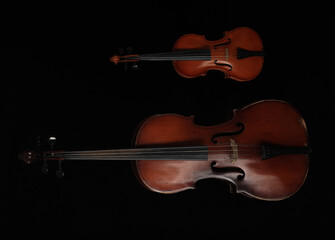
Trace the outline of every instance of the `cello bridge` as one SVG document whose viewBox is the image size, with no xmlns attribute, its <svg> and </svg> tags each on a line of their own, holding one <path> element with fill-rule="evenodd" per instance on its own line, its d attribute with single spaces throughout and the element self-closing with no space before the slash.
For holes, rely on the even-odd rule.
<svg viewBox="0 0 335 240">
<path fill-rule="evenodd" d="M 238 155 L 238 149 L 237 144 L 234 139 L 230 139 L 230 145 L 232 153 L 230 156 L 231 163 L 235 163 L 233 162 L 237 161 Z"/>
</svg>

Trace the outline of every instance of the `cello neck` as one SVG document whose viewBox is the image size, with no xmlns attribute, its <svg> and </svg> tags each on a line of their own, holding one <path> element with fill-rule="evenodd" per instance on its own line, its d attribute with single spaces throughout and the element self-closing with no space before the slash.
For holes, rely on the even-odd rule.
<svg viewBox="0 0 335 240">
<path fill-rule="evenodd" d="M 40 153 L 28 150 L 19 155 L 19 158 L 23 160 L 29 164 L 37 160 L 57 160 L 55 161 L 64 160 L 158 160 L 199 161 L 208 161 L 208 146 L 190 146 L 188 147 L 170 147 L 148 148 L 119 149 L 109 150 L 101 150 L 79 151 L 46 151 Z"/>
<path fill-rule="evenodd" d="M 180 160 L 201 160 L 208 161 L 208 146 L 196 146 L 194 147 L 173 147 L 151 148 L 143 148 L 104 150 L 82 151 L 63 152 L 64 160 Z"/>
</svg>

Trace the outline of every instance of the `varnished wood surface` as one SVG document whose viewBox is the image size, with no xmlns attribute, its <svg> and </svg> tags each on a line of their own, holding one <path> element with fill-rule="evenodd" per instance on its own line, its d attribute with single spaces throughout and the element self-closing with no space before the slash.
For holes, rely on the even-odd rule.
<svg viewBox="0 0 335 240">
<path fill-rule="evenodd" d="M 333 41 L 334 1 L 305 2 L 301 3 L 264 1 L 220 1 L 215 2 L 201 1 L 179 1 L 178 5 L 144 1 L 120 1 L 101 5 L 94 2 L 73 6 L 45 2 L 42 7 L 30 3 L 3 9 L 1 26 L 2 94 L 2 142 L 0 216 L 1 229 L 4 236 L 44 239 L 50 236 L 79 238 L 112 239 L 116 236 L 173 239 L 180 235 L 189 238 L 247 238 L 276 235 L 280 238 L 329 237 L 333 231 L 333 218 L 329 211 L 333 206 L 333 172 L 332 141 L 329 141 L 334 124 L 333 64 L 331 60 Z M 16 157 L 27 147 L 36 147 L 36 137 L 41 136 L 43 141 L 51 134 L 55 134 L 58 140 L 54 149 L 96 149 L 129 148 L 134 130 L 140 121 L 155 114 L 176 113 L 186 116 L 195 115 L 194 121 L 200 125 L 215 125 L 226 121 L 227 112 L 256 101 L 271 98 L 285 100 L 298 109 L 306 122 L 312 152 L 309 171 L 305 182 L 298 192 L 285 200 L 272 202 L 255 200 L 238 194 L 230 194 L 228 185 L 218 180 L 198 180 L 195 190 L 182 191 L 176 194 L 160 194 L 148 190 L 139 185 L 128 162 L 121 161 L 105 162 L 96 161 L 80 162 L 64 162 L 65 177 L 62 181 L 56 178 L 57 161 L 49 163 L 49 174 L 43 175 L 39 163 L 28 166 Z M 109 62 L 109 57 L 118 52 L 118 47 L 133 47 L 132 53 L 170 51 L 177 38 L 188 33 L 203 35 L 209 40 L 221 39 L 223 32 L 240 26 L 249 26 L 261 36 L 266 54 L 262 71 L 254 80 L 246 82 L 224 80 L 224 74 L 218 71 L 209 71 L 206 77 L 187 79 L 178 75 L 170 62 L 140 62 L 138 71 L 125 71 L 123 67 Z"/>
<path fill-rule="evenodd" d="M 192 117 L 186 117 L 174 114 L 159 115 L 151 117 L 143 123 L 139 129 L 135 142 L 135 146 L 192 146 L 197 145 L 212 146 L 209 150 L 208 161 L 136 161 L 137 174 L 145 186 L 151 190 L 163 193 L 173 193 L 192 188 L 198 180 L 208 178 L 218 178 L 235 185 L 237 192 L 256 198 L 267 200 L 278 200 L 289 197 L 301 187 L 306 177 L 308 169 L 308 154 L 289 154 L 273 157 L 269 159 L 262 160 L 261 145 L 266 144 L 288 146 L 308 146 L 307 132 L 305 123 L 298 111 L 286 102 L 273 100 L 267 100 L 252 104 L 240 110 L 235 110 L 233 118 L 228 122 L 214 126 L 200 126 L 195 124 Z M 243 123 L 245 129 L 241 134 L 221 137 L 217 144 L 212 142 L 212 136 L 218 133 L 237 131 L 237 123 Z M 230 142 L 232 138 L 237 144 L 239 158 L 232 162 Z M 230 151 L 216 153 L 219 146 Z M 237 179 L 240 172 L 244 172 L 245 176 L 242 180 Z M 216 169 L 227 170 L 226 172 L 217 171 L 212 168 L 213 163 Z M 237 173 L 228 169 L 238 169 Z"/>
<path fill-rule="evenodd" d="M 204 36 L 192 34 L 188 34 L 181 37 L 177 40 L 174 46 L 174 50 L 197 49 L 205 49 L 209 48 L 211 51 L 211 61 L 173 61 L 173 64 L 177 72 L 184 77 L 191 78 L 199 76 L 205 76 L 209 70 L 220 70 L 225 74 L 226 78 L 230 78 L 239 81 L 248 81 L 254 79 L 261 72 L 263 65 L 264 57 L 255 56 L 242 59 L 237 59 L 237 49 L 240 48 L 252 51 L 258 51 L 263 50 L 262 40 L 258 34 L 253 30 L 247 27 L 240 27 L 230 31 L 226 31 L 223 38 L 215 41 L 208 41 Z M 220 64 L 226 64 L 231 66 L 231 67 L 214 64 L 216 60 Z M 228 44 L 226 45 L 220 45 L 222 44 Z"/>
</svg>

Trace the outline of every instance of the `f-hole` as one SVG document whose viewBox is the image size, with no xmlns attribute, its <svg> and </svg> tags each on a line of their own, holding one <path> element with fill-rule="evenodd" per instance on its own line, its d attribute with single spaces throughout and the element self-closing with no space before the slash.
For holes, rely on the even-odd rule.
<svg viewBox="0 0 335 240">
<path fill-rule="evenodd" d="M 218 60 L 215 60 L 214 63 L 215 64 L 219 66 L 225 66 L 229 67 L 228 71 L 231 71 L 232 70 L 232 66 L 230 64 L 218 63 Z"/>
<path fill-rule="evenodd" d="M 228 37 L 228 42 L 220 44 L 214 45 L 214 49 L 217 49 L 218 47 L 227 45 L 231 43 L 231 41 Z"/>
<path fill-rule="evenodd" d="M 215 144 L 219 143 L 218 142 L 216 139 L 216 138 L 221 137 L 227 136 L 231 136 L 240 134 L 244 131 L 245 127 L 243 123 L 239 122 L 235 124 L 237 125 L 236 126 L 241 128 L 237 131 L 231 132 L 226 132 L 218 133 L 212 136 L 212 137 L 211 141 Z"/>
<path fill-rule="evenodd" d="M 211 167 L 212 171 L 217 174 L 230 174 L 236 174 L 236 181 L 237 180 L 243 180 L 245 177 L 245 173 L 242 168 L 236 167 L 227 167 L 221 168 L 215 167 L 216 163 L 215 160 L 213 163 L 212 161 Z M 235 179 L 235 176 L 233 175 L 234 177 Z"/>
</svg>

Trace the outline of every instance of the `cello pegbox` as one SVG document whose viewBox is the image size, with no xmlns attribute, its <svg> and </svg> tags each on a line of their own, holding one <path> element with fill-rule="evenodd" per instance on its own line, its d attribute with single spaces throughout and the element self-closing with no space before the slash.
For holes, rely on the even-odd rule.
<svg viewBox="0 0 335 240">
<path fill-rule="evenodd" d="M 34 162 L 37 159 L 42 145 L 41 138 L 39 135 L 36 139 L 36 151 L 34 150 L 29 149 L 29 148 L 24 151 L 23 152 L 18 154 L 18 158 L 21 160 L 23 160 L 26 164 L 30 164 Z"/>
</svg>

